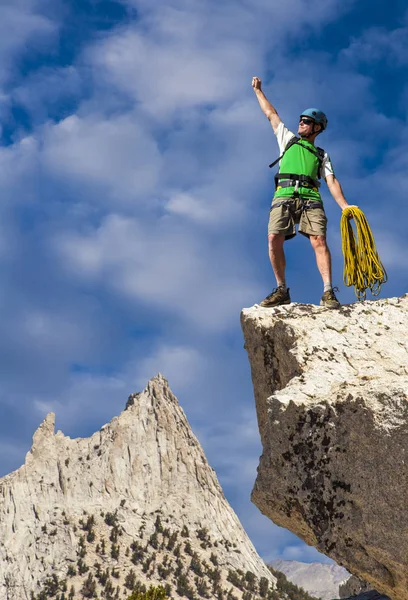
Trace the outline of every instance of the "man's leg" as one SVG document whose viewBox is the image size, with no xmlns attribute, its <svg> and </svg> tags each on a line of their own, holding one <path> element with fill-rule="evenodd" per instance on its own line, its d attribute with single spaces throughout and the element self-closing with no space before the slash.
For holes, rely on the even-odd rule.
<svg viewBox="0 0 408 600">
<path fill-rule="evenodd" d="M 315 253 L 317 266 L 322 278 L 324 286 L 324 292 L 321 301 L 321 305 L 331 308 L 337 308 L 341 306 L 334 293 L 332 285 L 332 279 L 331 256 L 325 236 L 314 236 L 310 235 L 310 241 Z"/>
<path fill-rule="evenodd" d="M 284 234 L 269 234 L 268 237 L 268 242 L 269 256 L 271 264 L 277 283 L 278 287 L 282 286 L 286 287 L 285 273 L 286 265 L 286 260 L 283 247 L 285 239 Z"/>
<path fill-rule="evenodd" d="M 286 285 L 285 274 L 286 262 L 283 245 L 285 240 L 285 235 L 283 234 L 268 234 L 268 241 L 269 255 L 273 271 L 275 275 L 278 287 L 261 302 L 259 306 L 266 307 L 272 307 L 290 303 L 290 299 L 289 290 Z"/>
<path fill-rule="evenodd" d="M 332 281 L 331 264 L 331 256 L 330 251 L 327 244 L 325 236 L 314 236 L 310 235 L 310 241 L 313 248 L 315 252 L 316 257 L 316 261 L 318 269 L 322 277 L 324 286 L 331 285 Z"/>
</svg>

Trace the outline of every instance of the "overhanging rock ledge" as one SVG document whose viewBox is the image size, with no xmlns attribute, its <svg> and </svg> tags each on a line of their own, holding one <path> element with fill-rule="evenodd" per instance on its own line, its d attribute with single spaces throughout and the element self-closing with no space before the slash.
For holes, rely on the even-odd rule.
<svg viewBox="0 0 408 600">
<path fill-rule="evenodd" d="M 279 525 L 285 527 L 394 600 L 408 600 L 408 294 L 402 297 L 352 304 L 335 311 L 311 305 L 294 304 L 268 309 L 256 306 L 242 311 L 241 320 L 251 368 L 259 426 L 263 447 L 252 499 L 262 512 Z"/>
</svg>

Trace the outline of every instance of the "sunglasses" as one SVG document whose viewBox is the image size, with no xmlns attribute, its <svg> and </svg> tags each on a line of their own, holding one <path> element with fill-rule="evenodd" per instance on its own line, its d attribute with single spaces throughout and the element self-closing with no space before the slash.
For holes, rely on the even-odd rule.
<svg viewBox="0 0 408 600">
<path fill-rule="evenodd" d="M 315 122 L 313 121 L 315 120 L 308 118 L 304 117 L 300 117 L 299 123 L 300 122 L 301 122 L 305 124 L 305 125 L 309 125 Z"/>
</svg>

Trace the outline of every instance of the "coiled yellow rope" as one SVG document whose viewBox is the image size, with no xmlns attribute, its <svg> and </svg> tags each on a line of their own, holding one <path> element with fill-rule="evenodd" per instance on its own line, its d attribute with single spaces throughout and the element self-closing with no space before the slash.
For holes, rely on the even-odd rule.
<svg viewBox="0 0 408 600">
<path fill-rule="evenodd" d="M 354 286 L 356 295 L 359 300 L 366 300 L 366 290 L 370 289 L 371 293 L 376 296 L 380 293 L 382 284 L 388 280 L 387 274 L 377 252 L 373 234 L 362 210 L 355 206 L 350 206 L 343 210 L 340 224 L 342 243 L 342 248 L 344 259 L 344 268 L 343 279 L 346 286 Z M 349 217 L 353 217 L 356 228 L 357 237 L 355 237 L 353 228 Z"/>
</svg>

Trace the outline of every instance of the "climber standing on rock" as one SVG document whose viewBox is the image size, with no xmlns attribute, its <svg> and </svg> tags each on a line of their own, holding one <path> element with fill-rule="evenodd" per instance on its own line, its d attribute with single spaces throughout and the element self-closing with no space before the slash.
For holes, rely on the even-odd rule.
<svg viewBox="0 0 408 600">
<path fill-rule="evenodd" d="M 285 272 L 286 264 L 284 249 L 284 242 L 296 236 L 295 224 L 299 224 L 299 232 L 308 237 L 315 252 L 318 269 L 322 277 L 324 287 L 320 305 L 330 308 L 339 308 L 340 304 L 335 295 L 332 284 L 331 255 L 326 241 L 327 219 L 319 191 L 320 177 L 324 178 L 331 194 L 342 210 L 349 206 L 344 196 L 340 183 L 335 176 L 328 153 L 314 145 L 315 138 L 327 128 L 327 118 L 321 110 L 314 108 L 309 108 L 302 113 L 299 120 L 298 137 L 286 128 L 274 107 L 268 100 L 261 89 L 262 81 L 255 76 L 252 80 L 252 85 L 262 110 L 270 122 L 277 138 L 281 156 L 270 167 L 281 161 L 279 171 L 275 177 L 276 189 L 271 206 L 268 229 L 268 243 L 270 260 L 278 286 L 259 305 L 265 307 L 270 307 L 291 303 L 289 289 L 286 284 Z"/>
</svg>

